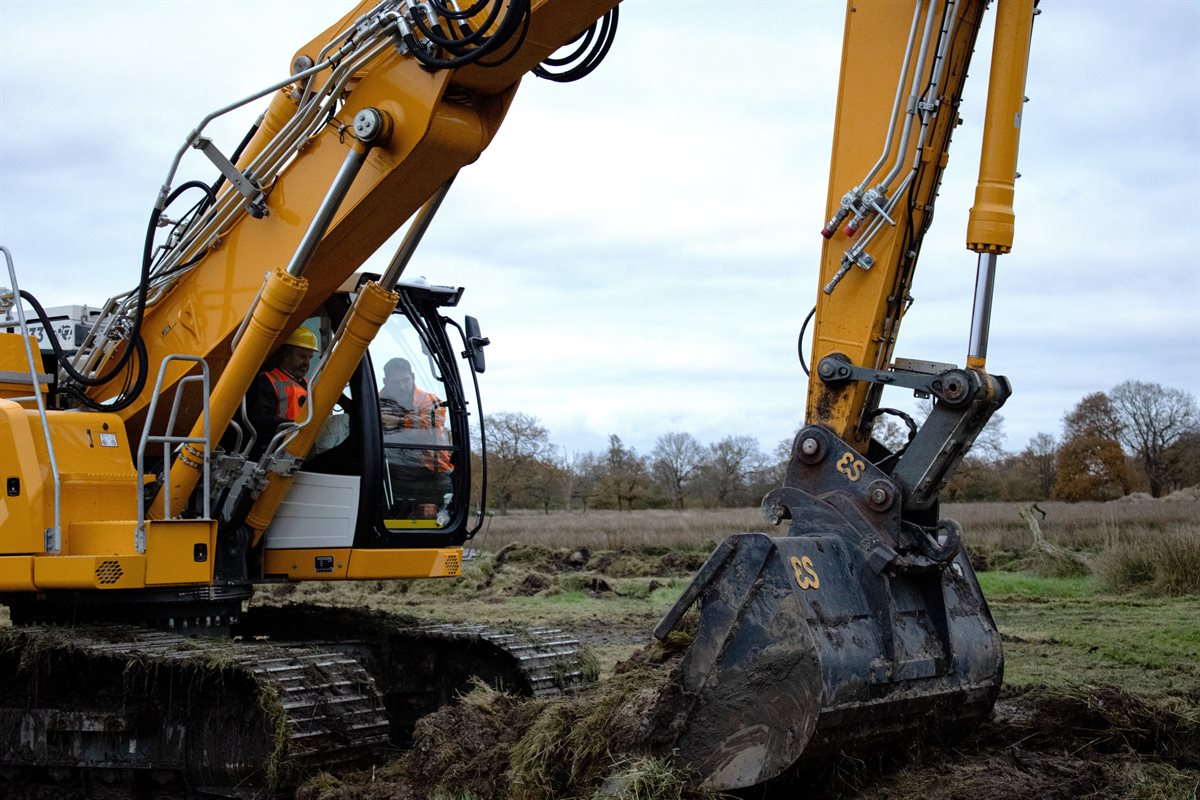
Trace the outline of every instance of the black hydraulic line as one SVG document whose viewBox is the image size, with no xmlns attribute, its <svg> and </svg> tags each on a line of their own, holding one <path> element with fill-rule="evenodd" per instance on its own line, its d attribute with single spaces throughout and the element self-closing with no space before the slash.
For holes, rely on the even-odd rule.
<svg viewBox="0 0 1200 800">
<path fill-rule="evenodd" d="M 112 367 L 102 375 L 89 377 L 80 372 L 70 364 L 45 310 L 35 296 L 23 290 L 19 293 L 23 299 L 30 303 L 43 327 L 57 363 L 72 380 L 85 387 L 101 386 L 114 379 L 129 366 L 131 358 L 136 354 L 138 358 L 136 377 L 131 386 L 127 378 L 115 401 L 110 403 L 100 403 L 89 398 L 84 392 L 64 388 L 63 393 L 76 398 L 83 405 L 93 410 L 116 411 L 130 406 L 143 390 L 148 374 L 148 357 L 141 331 L 153 259 L 153 243 L 162 211 L 184 192 L 197 187 L 208 193 L 211 187 L 200 181 L 190 181 L 173 190 L 162 209 L 153 209 L 148 222 L 143 248 L 142 268 L 136 295 L 135 313 L 127 339 L 132 344 L 126 347 Z"/>
<path fill-rule="evenodd" d="M 173 231 L 190 226 L 194 217 L 204 212 L 215 203 L 215 191 L 222 181 L 218 181 L 213 187 L 199 181 L 189 181 L 172 193 L 167 202 L 167 207 L 184 191 L 195 188 L 204 191 L 204 197 L 185 213 L 173 227 Z M 168 271 L 151 273 L 157 277 L 163 277 L 175 274 L 196 264 L 205 257 L 206 251 L 202 249 L 190 259 L 175 266 Z M 164 251 L 158 258 L 157 263 L 161 264 L 170 253 Z"/>
<path fill-rule="evenodd" d="M 492 68 L 500 66 L 512 59 L 524 44 L 527 38 L 531 22 L 531 14 L 526 13 L 522 21 L 521 31 L 516 37 L 515 41 L 509 49 L 504 55 L 493 61 L 485 61 L 481 59 L 476 62 L 479 66 Z"/>
<path fill-rule="evenodd" d="M 139 335 L 134 341 L 133 349 L 137 352 L 137 376 L 131 385 L 128 377 L 131 373 L 127 372 L 125 382 L 120 393 L 115 401 L 110 403 L 101 403 L 91 399 L 87 394 L 74 387 L 65 387 L 59 391 L 64 394 L 74 398 L 82 405 L 94 411 L 116 412 L 128 407 L 137 399 L 148 375 L 148 357 L 143 338 Z"/>
<path fill-rule="evenodd" d="M 816 309 L 816 305 L 810 311 L 803 322 L 798 338 L 797 346 L 799 359 L 803 370 L 806 376 L 810 376 L 810 370 L 804 357 L 803 346 L 804 335 L 808 325 L 815 315 Z"/>
<path fill-rule="evenodd" d="M 542 78 L 560 83 L 571 82 L 586 77 L 605 59 L 615 39 L 619 18 L 619 7 L 614 7 L 590 28 L 599 30 L 599 38 L 593 49 L 571 68 L 559 73 L 552 72 L 545 66 L 554 64 L 555 59 L 549 59 L 533 69 L 534 74 Z"/>
<path fill-rule="evenodd" d="M 457 39 L 442 35 L 438 30 L 438 26 L 429 26 L 423 15 L 417 13 L 413 15 L 413 21 L 417 28 L 431 41 L 459 55 L 468 52 L 467 46 L 482 40 L 487 41 L 486 31 L 492 26 L 499 13 L 501 5 L 499 2 L 494 2 L 487 18 L 479 27 L 472 31 L 466 25 L 460 26 L 470 31 L 466 36 Z M 495 35 L 500 35 L 512 11 L 511 6 Z"/>
<path fill-rule="evenodd" d="M 579 46 L 568 55 L 560 58 L 548 57 L 540 63 L 545 66 L 564 66 L 572 63 L 586 53 L 597 31 L 597 27 L 594 23 L 573 39 L 565 44 L 564 47 L 569 47 L 580 41 Z"/>
<path fill-rule="evenodd" d="M 493 0 L 479 0 L 469 7 L 460 11 L 454 9 L 437 0 L 433 0 L 432 5 L 434 9 L 439 15 L 450 19 L 459 20 L 468 19 L 478 13 L 486 4 Z"/>
<path fill-rule="evenodd" d="M 479 46 L 461 53 L 454 58 L 444 59 L 429 55 L 422 50 L 414 35 L 409 34 L 404 37 L 404 41 L 416 58 L 425 66 L 437 69 L 449 69 L 468 65 L 478 61 L 507 42 L 512 36 L 518 24 L 529 11 L 529 0 L 513 0 L 500 22 L 494 34 L 485 38 Z M 452 52 L 462 49 L 462 40 L 448 40 L 439 34 L 435 33 L 420 15 L 414 15 L 414 23 L 420 31 L 435 43 L 450 42 L 443 45 Z M 497 5 L 489 16 L 489 21 L 493 20 L 498 9 Z M 487 26 L 483 26 L 478 30 L 483 31 L 487 30 Z"/>
</svg>

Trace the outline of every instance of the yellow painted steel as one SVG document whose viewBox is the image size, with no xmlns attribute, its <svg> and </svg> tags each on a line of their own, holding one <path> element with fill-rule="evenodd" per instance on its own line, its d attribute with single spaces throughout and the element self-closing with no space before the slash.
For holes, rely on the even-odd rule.
<svg viewBox="0 0 1200 800">
<path fill-rule="evenodd" d="M 73 522 L 69 525 L 64 541 L 63 555 L 138 555 L 135 544 L 136 520 L 124 519 L 125 520 Z"/>
<path fill-rule="evenodd" d="M 1019 141 L 1034 11 L 1034 0 L 1004 0 L 998 4 L 979 174 L 974 204 L 970 211 L 967 235 L 967 249 L 980 253 L 1008 253 L 1012 249 L 1015 219 L 1013 207 Z"/>
<path fill-rule="evenodd" d="M 350 548 L 266 550 L 264 557 L 263 573 L 268 577 L 285 576 L 291 580 L 369 580 L 456 577 L 461 575 L 462 547 L 457 547 L 439 548 L 375 549 Z M 318 572 L 318 559 L 332 559 L 332 565 Z"/>
<path fill-rule="evenodd" d="M 411 529 L 426 529 L 435 530 L 443 527 L 436 520 L 392 519 L 385 519 L 384 524 L 386 528 L 394 530 Z"/>
<path fill-rule="evenodd" d="M 288 275 L 281 268 L 273 271 L 267 281 L 261 297 L 227 368 L 213 387 L 210 402 L 210 432 L 215 441 L 223 433 L 260 370 L 276 339 L 292 330 L 284 330 L 288 317 L 304 296 L 308 283 L 303 279 Z M 189 446 L 183 451 L 193 456 L 177 458 L 169 474 L 171 509 L 164 509 L 164 493 L 160 492 L 150 511 L 150 517 L 159 519 L 177 516 L 183 508 L 201 476 L 203 446 Z M 203 436 L 203 419 L 197 419 L 191 433 L 192 438 Z"/>
<path fill-rule="evenodd" d="M 57 555 L 32 558 L 34 583 L 38 590 L 69 589 L 100 589 L 104 590 L 145 588 L 146 559 L 141 555 L 99 556 L 71 556 Z"/>
<path fill-rule="evenodd" d="M 0 493 L 0 554 L 29 554 L 43 552 L 45 547 L 44 531 L 53 523 L 53 507 L 47 512 L 44 494 L 50 471 L 46 459 L 40 456 L 34 441 L 34 432 L 30 425 L 27 410 L 11 400 L 0 400 L 0 473 L 3 489 Z M 11 480 L 16 482 L 17 495 L 10 494 L 7 488 Z"/>
<path fill-rule="evenodd" d="M 0 592 L 24 592 L 37 590 L 33 580 L 33 556 L 7 556 L 0 558 Z"/>
<path fill-rule="evenodd" d="M 461 575 L 462 547 L 447 548 L 397 549 L 378 550 L 374 549 L 353 549 L 351 554 L 347 577 L 353 580 L 399 578 L 405 577 L 420 578 L 455 577 Z"/>
<path fill-rule="evenodd" d="M 117 415 L 108 413 L 47 412 L 61 483 L 61 504 L 63 529 L 68 531 L 71 522 L 136 519 L 138 494 L 136 475 L 124 426 Z M 28 410 L 27 420 L 39 458 L 48 463 L 48 458 L 36 411 Z M 46 473 L 44 495 L 47 505 L 53 501 L 51 477 Z M 46 514 L 47 525 L 51 524 L 53 509 L 48 506 Z"/>
<path fill-rule="evenodd" d="M 370 282 L 361 288 L 341 327 L 340 334 L 316 382 L 310 392 L 312 420 L 301 429 L 287 447 L 288 453 L 302 458 L 306 455 L 372 340 L 395 308 L 400 296 L 396 293 L 385 290 L 376 283 Z M 272 473 L 269 477 L 268 484 L 256 501 L 247 518 L 247 523 L 254 532 L 253 545 L 257 545 L 292 483 L 292 478 Z"/>
<path fill-rule="evenodd" d="M 33 397 L 33 385 L 29 380 L 29 364 L 24 343 L 19 333 L 0 333 L 0 398 L 9 399 L 21 397 Z M 36 361 L 36 366 L 40 374 L 42 365 L 38 356 L 39 344 L 34 336 L 29 336 L 28 340 Z M 39 380 L 38 390 L 45 396 L 48 386 Z M 12 379 L 7 378 L 3 373 L 13 373 Z"/>
<path fill-rule="evenodd" d="M 839 352 L 853 364 L 876 370 L 890 364 L 924 231 L 930 220 L 942 169 L 947 165 L 951 133 L 958 120 L 958 105 L 985 4 L 982 0 L 963 0 L 954 5 L 953 32 L 946 51 L 946 65 L 938 92 L 939 112 L 931 120 L 922 150 L 917 153 L 919 120 L 908 141 L 906 152 L 898 153 L 902 138 L 898 127 L 886 163 L 872 182 L 877 182 L 897 157 L 902 167 L 889 198 L 915 162 L 920 170 L 890 215 L 896 225 L 885 225 L 866 249 L 874 261 L 869 270 L 855 266 L 829 295 L 818 291 L 811 364 L 817 365 L 823 357 Z M 862 181 L 882 152 L 906 48 L 905 37 L 911 25 L 918 0 L 890 0 L 886 2 L 850 2 L 847 7 L 827 206 L 828 218 L 839 208 L 843 195 Z M 870 426 L 863 423 L 864 412 L 878 404 L 879 387 L 856 381 L 831 386 L 818 379 L 815 368 L 809 383 L 806 422 L 824 424 L 863 452 L 869 444 Z M 841 269 L 843 256 L 865 234 L 866 223 L 853 238 L 838 229 L 822 247 L 821 282 L 822 287 Z M 926 87 L 936 60 L 930 52 L 916 86 Z M 920 4 L 917 44 L 925 30 L 927 3 Z M 909 57 L 910 73 L 916 73 L 919 48 L 915 45 Z M 898 125 L 905 124 L 904 104 L 910 93 L 905 85 Z M 937 29 L 931 31 L 931 50 L 937 40 Z M 940 25 L 943 17 L 937 12 L 931 24 Z"/>
<path fill-rule="evenodd" d="M 346 580 L 351 548 L 329 548 L 327 549 L 269 549 L 264 552 L 263 563 L 263 574 L 269 577 L 285 576 L 291 580 Z M 331 558 L 329 566 L 318 571 L 318 561 Z"/>
<path fill-rule="evenodd" d="M 208 520 L 170 520 L 166 521 L 151 521 L 147 526 L 147 543 L 145 581 L 146 586 L 159 585 L 204 584 L 212 582 L 217 529 L 217 522 Z M 202 555 L 203 559 L 197 560 L 197 555 Z"/>
</svg>

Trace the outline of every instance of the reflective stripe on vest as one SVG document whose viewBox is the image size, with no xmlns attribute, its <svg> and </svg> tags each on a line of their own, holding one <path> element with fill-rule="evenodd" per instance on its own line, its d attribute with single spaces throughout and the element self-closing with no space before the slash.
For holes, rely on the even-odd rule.
<svg viewBox="0 0 1200 800">
<path fill-rule="evenodd" d="M 399 424 L 401 428 L 429 430 L 435 432 L 435 441 L 440 444 L 445 441 L 445 408 L 434 394 L 414 387 L 413 404 L 415 408 L 403 410 L 399 417 Z M 439 473 L 447 473 L 452 470 L 451 452 L 443 450 L 428 450 L 422 453 L 422 459 L 428 467 Z"/>
<path fill-rule="evenodd" d="M 297 421 L 300 417 L 300 412 L 307 401 L 308 388 L 302 383 L 298 382 L 279 367 L 264 373 L 271 384 L 278 402 L 277 411 L 277 417 L 291 421 Z"/>
</svg>

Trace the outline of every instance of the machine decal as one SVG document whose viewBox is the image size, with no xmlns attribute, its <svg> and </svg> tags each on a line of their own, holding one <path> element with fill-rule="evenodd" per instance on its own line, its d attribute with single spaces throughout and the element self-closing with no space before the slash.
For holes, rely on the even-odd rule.
<svg viewBox="0 0 1200 800">
<path fill-rule="evenodd" d="M 792 556 L 790 561 L 797 584 L 801 590 L 820 589 L 820 579 L 813 567 L 812 559 L 808 556 L 798 557 Z"/>
<path fill-rule="evenodd" d="M 856 458 L 858 454 L 851 451 L 847 451 L 840 458 L 836 466 L 838 471 L 846 475 L 851 482 L 856 482 L 860 479 L 865 467 L 864 462 Z"/>
</svg>

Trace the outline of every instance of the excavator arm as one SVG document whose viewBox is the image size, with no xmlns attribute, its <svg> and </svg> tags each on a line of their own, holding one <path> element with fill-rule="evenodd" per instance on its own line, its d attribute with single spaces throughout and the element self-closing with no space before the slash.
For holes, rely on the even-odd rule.
<svg viewBox="0 0 1200 800">
<path fill-rule="evenodd" d="M 979 185 L 967 237 L 969 248 L 980 254 L 966 366 L 893 357 L 900 325 L 911 303 L 910 289 L 924 236 L 930 225 L 984 8 L 983 0 L 914 0 L 884 3 L 848 3 L 817 304 L 806 422 L 794 442 L 783 485 L 763 498 L 763 514 L 787 535 L 741 534 L 720 544 L 654 633 L 662 639 L 694 617 L 694 643 L 683 657 L 678 676 L 680 714 L 674 732 L 674 749 L 709 788 L 721 790 L 759 784 L 827 753 L 937 726 L 961 725 L 988 715 L 999 691 L 1004 662 L 998 633 L 962 545 L 960 526 L 939 516 L 938 495 L 989 418 L 1011 393 L 1007 380 L 984 371 L 996 256 L 1012 248 L 1012 197 L 1034 0 L 999 0 Z M 921 426 L 900 412 L 880 408 L 881 391 L 891 385 L 933 398 L 933 410 Z M 898 413 L 911 425 L 909 441 L 894 452 L 871 438 L 879 414 Z"/>
</svg>

